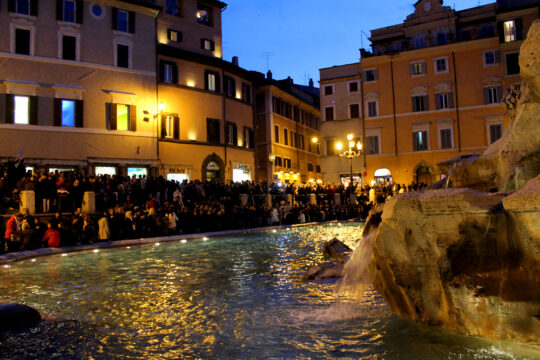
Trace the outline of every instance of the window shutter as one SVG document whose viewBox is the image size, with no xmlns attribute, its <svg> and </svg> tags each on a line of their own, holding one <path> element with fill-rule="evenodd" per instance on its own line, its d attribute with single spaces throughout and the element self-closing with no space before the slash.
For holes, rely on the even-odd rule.
<svg viewBox="0 0 540 360">
<path fill-rule="evenodd" d="M 424 100 L 424 107 L 423 111 L 428 111 L 429 109 L 429 96 L 425 95 L 427 96 L 423 96 Z"/>
<path fill-rule="evenodd" d="M 84 23 L 83 22 L 84 4 L 82 0 L 77 0 L 76 3 L 76 23 L 80 24 Z"/>
<path fill-rule="evenodd" d="M 114 30 L 118 30 L 118 8 L 113 7 L 112 10 L 112 29 Z"/>
<path fill-rule="evenodd" d="M 213 41 L 210 42 L 211 46 L 211 51 L 214 51 L 215 49 L 215 42 Z"/>
<path fill-rule="evenodd" d="M 216 80 L 216 92 L 220 92 L 221 91 L 220 84 L 220 78 L 219 74 L 215 74 Z"/>
<path fill-rule="evenodd" d="M 414 112 L 418 111 L 417 108 L 416 103 L 417 105 L 416 99 L 417 98 L 413 96 L 412 99 L 412 111 Z"/>
<path fill-rule="evenodd" d="M 167 134 L 166 123 L 166 116 L 162 115 L 161 118 L 161 138 L 165 138 Z"/>
<path fill-rule="evenodd" d="M 117 128 L 117 104 L 111 103 L 110 102 L 110 107 L 109 122 L 109 126 L 110 130 L 116 130 Z"/>
<path fill-rule="evenodd" d="M 12 94 L 6 94 L 6 123 L 9 124 L 13 124 L 14 122 L 14 95 Z"/>
<path fill-rule="evenodd" d="M 502 86 L 497 86 L 496 89 L 497 97 L 496 102 L 499 103 L 502 101 Z"/>
<path fill-rule="evenodd" d="M 228 146 L 229 142 L 230 126 L 227 122 L 225 125 L 225 142 Z"/>
<path fill-rule="evenodd" d="M 484 91 L 484 104 L 489 104 L 489 88 L 485 88 L 483 89 Z"/>
<path fill-rule="evenodd" d="M 56 3 L 56 19 L 60 21 L 64 20 L 63 19 L 63 0 L 57 0 Z"/>
<path fill-rule="evenodd" d="M 201 38 L 200 43 L 201 49 L 204 49 L 204 41 L 206 40 Z"/>
<path fill-rule="evenodd" d="M 175 63 L 173 64 L 172 65 L 172 82 L 173 84 L 177 84 L 178 82 L 178 73 L 177 64 Z"/>
<path fill-rule="evenodd" d="M 62 99 L 55 98 L 54 101 L 54 114 L 53 125 L 56 126 L 61 126 L 62 124 L 62 108 L 61 103 L 62 105 Z"/>
<path fill-rule="evenodd" d="M 450 92 L 448 94 L 447 92 L 448 102 L 448 108 L 452 108 L 454 107 L 453 102 L 453 94 L 454 93 Z"/>
<path fill-rule="evenodd" d="M 159 80 L 160 82 L 164 82 L 165 74 L 165 65 L 164 61 L 160 61 L 159 64 Z"/>
<path fill-rule="evenodd" d="M 517 36 L 517 40 L 523 40 L 523 29 L 522 20 L 521 18 L 517 18 L 513 21 L 515 21 L 516 31 Z"/>
<path fill-rule="evenodd" d="M 435 97 L 435 102 L 436 108 L 437 110 L 441 109 L 441 94 L 436 94 Z"/>
<path fill-rule="evenodd" d="M 179 133 L 180 129 L 179 118 L 180 117 L 176 116 L 174 118 L 174 135 L 173 133 L 174 139 L 179 140 Z"/>
<path fill-rule="evenodd" d="M 237 127 L 236 125 L 233 125 L 233 145 L 236 146 L 238 145 Z"/>
<path fill-rule="evenodd" d="M 497 63 L 497 64 L 501 62 L 501 57 L 499 49 L 494 51 L 495 63 Z"/>
<path fill-rule="evenodd" d="M 418 133 L 414 132 L 413 133 L 413 150 L 419 150 L 418 137 Z"/>
<path fill-rule="evenodd" d="M 38 16 L 38 5 L 39 1 L 37 0 L 30 0 L 30 15 L 34 16 Z"/>
<path fill-rule="evenodd" d="M 209 82 L 208 80 L 209 76 L 209 72 L 205 72 L 205 89 L 208 90 L 209 90 Z"/>
<path fill-rule="evenodd" d="M 136 123 L 137 118 L 136 105 L 132 105 L 130 106 L 129 107 L 129 124 L 130 122 L 129 129 L 131 131 L 136 131 L 137 121 Z"/>
<path fill-rule="evenodd" d="M 135 33 L 135 12 L 130 11 L 128 16 L 129 26 L 128 31 L 131 33 Z"/>
<path fill-rule="evenodd" d="M 374 79 L 375 81 L 378 80 L 378 69 L 374 69 L 373 71 L 374 75 Z"/>
<path fill-rule="evenodd" d="M 410 65 L 410 75 L 414 75 L 414 65 L 412 62 Z"/>
<path fill-rule="evenodd" d="M 15 0 L 8 0 L 8 11 L 11 12 L 15 12 Z"/>
<path fill-rule="evenodd" d="M 30 111 L 29 121 L 30 125 L 37 125 L 38 123 L 38 97 L 36 96 L 30 96 L 29 99 L 29 113 Z"/>
<path fill-rule="evenodd" d="M 504 33 L 503 22 L 498 22 L 497 25 L 497 29 L 499 37 L 499 41 L 500 43 L 504 43 Z"/>
<path fill-rule="evenodd" d="M 84 120 L 83 113 L 84 115 L 83 104 L 83 100 L 75 100 L 75 126 L 80 128 L 84 127 Z"/>
</svg>

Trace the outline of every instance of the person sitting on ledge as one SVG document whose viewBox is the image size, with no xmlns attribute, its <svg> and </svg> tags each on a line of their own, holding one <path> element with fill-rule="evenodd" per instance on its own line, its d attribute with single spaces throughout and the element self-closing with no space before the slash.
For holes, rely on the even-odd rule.
<svg viewBox="0 0 540 360">
<path fill-rule="evenodd" d="M 54 227 L 52 222 L 48 222 L 48 228 L 46 231 L 42 240 L 48 247 L 59 247 L 61 242 L 60 239 L 60 234 L 59 230 Z"/>
</svg>

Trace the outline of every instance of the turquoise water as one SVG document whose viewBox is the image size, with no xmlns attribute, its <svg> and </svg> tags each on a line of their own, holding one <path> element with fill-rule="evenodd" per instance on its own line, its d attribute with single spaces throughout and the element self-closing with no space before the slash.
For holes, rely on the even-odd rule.
<svg viewBox="0 0 540 360">
<path fill-rule="evenodd" d="M 333 285 L 323 285 L 301 281 L 302 274 L 309 266 L 324 261 L 320 249 L 321 243 L 336 236 L 354 248 L 363 225 L 352 223 L 246 234 L 143 246 L 58 255 L 22 261 L 0 269 L 0 302 L 19 302 L 35 307 L 49 319 L 38 326 L 21 333 L 8 333 L 0 337 L 0 359 L 145 359 L 217 358 L 232 359 L 277 358 L 426 359 L 515 359 L 537 358 L 539 353 L 529 347 L 451 334 L 441 329 L 421 327 L 396 317 L 372 288 L 359 298 L 337 291 Z"/>
</svg>

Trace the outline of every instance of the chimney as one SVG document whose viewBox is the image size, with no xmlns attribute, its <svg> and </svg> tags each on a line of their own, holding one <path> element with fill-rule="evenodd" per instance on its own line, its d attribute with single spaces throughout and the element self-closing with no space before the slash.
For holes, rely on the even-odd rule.
<svg viewBox="0 0 540 360">
<path fill-rule="evenodd" d="M 293 80 L 289 75 L 286 80 L 287 80 L 288 83 L 292 85 L 293 84 Z"/>
<path fill-rule="evenodd" d="M 267 79 L 272 80 L 272 72 L 269 70 L 268 69 L 267 76 L 266 75 Z"/>
<path fill-rule="evenodd" d="M 314 83 L 312 78 L 310 78 L 309 81 L 309 87 L 312 88 L 314 87 Z"/>
<path fill-rule="evenodd" d="M 233 56 L 232 59 L 232 63 L 237 66 L 239 66 L 239 60 L 238 56 Z"/>
</svg>

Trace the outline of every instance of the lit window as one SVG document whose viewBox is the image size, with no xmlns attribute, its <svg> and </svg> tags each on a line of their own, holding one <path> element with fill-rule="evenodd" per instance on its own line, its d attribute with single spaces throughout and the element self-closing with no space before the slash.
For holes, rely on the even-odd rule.
<svg viewBox="0 0 540 360">
<path fill-rule="evenodd" d="M 98 176 L 109 175 L 111 176 L 116 175 L 116 169 L 115 167 L 105 166 L 96 166 L 95 169 L 95 175 Z"/>
<path fill-rule="evenodd" d="M 62 100 L 61 102 L 62 112 L 61 125 L 64 126 L 74 127 L 75 125 L 75 101 L 71 100 Z"/>
<path fill-rule="evenodd" d="M 207 76 L 208 85 L 207 90 L 214 91 L 216 91 L 216 75 L 213 73 L 208 73 Z"/>
<path fill-rule="evenodd" d="M 201 39 L 201 48 L 205 50 L 211 51 L 215 50 L 215 44 L 212 40 L 206 39 Z"/>
<path fill-rule="evenodd" d="M 117 15 L 117 26 L 116 30 L 123 32 L 128 32 L 129 28 L 129 15 L 128 11 L 118 10 Z"/>
<path fill-rule="evenodd" d="M 510 21 L 505 21 L 503 24 L 504 38 L 504 42 L 510 42 L 515 41 L 517 40 L 517 36 L 516 25 L 515 20 L 508 20 Z"/>
<path fill-rule="evenodd" d="M 181 2 L 178 0 L 167 0 L 166 3 L 166 13 L 175 16 L 181 16 Z"/>
<path fill-rule="evenodd" d="M 170 64 L 164 64 L 163 67 L 163 81 L 167 83 L 172 83 L 172 65 Z"/>
<path fill-rule="evenodd" d="M 198 23 L 211 26 L 212 24 L 211 12 L 211 8 L 207 6 L 200 3 L 198 3 L 197 6 L 197 12 L 196 14 Z"/>
<path fill-rule="evenodd" d="M 76 18 L 75 16 L 76 12 L 75 5 L 76 7 L 75 1 L 71 0 L 64 0 L 63 3 L 63 16 L 62 20 L 66 22 L 72 22 L 74 23 Z"/>
<path fill-rule="evenodd" d="M 28 96 L 14 96 L 14 124 L 29 124 L 29 104 L 30 100 Z"/>
<path fill-rule="evenodd" d="M 168 29 L 168 39 L 173 42 L 180 42 L 181 40 L 181 33 L 178 33 L 180 32 L 174 30 Z"/>
<path fill-rule="evenodd" d="M 422 61 L 420 62 L 411 63 L 410 67 L 411 75 L 420 75 L 425 73 L 425 63 Z"/>
<path fill-rule="evenodd" d="M 118 104 L 116 108 L 117 110 L 117 130 L 129 130 L 129 107 L 128 105 L 124 105 Z"/>
<path fill-rule="evenodd" d="M 174 117 L 172 116 L 165 116 L 165 127 L 165 134 L 164 134 L 166 138 L 173 138 L 174 136 Z"/>
<path fill-rule="evenodd" d="M 413 150 L 415 151 L 419 151 L 428 150 L 428 132 L 426 131 L 415 131 L 417 132 L 413 132 Z"/>
</svg>

